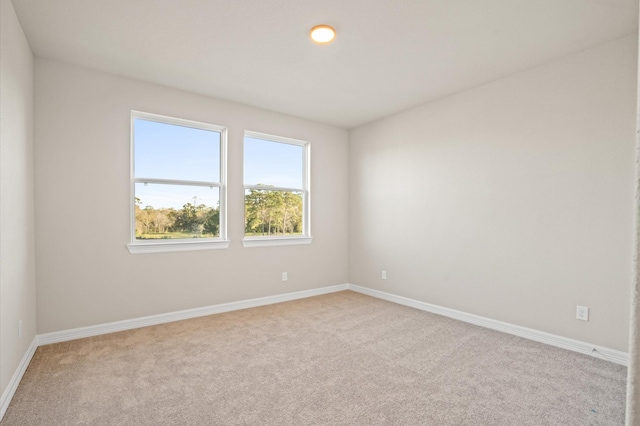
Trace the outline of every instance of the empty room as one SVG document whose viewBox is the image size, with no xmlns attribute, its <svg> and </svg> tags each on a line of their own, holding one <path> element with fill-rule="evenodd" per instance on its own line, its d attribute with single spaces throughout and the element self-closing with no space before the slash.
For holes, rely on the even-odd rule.
<svg viewBox="0 0 640 426">
<path fill-rule="evenodd" d="M 638 278 L 638 0 L 401 0 L 263 0 L 0 0 L 0 425 L 640 425 L 640 284 Z"/>
</svg>

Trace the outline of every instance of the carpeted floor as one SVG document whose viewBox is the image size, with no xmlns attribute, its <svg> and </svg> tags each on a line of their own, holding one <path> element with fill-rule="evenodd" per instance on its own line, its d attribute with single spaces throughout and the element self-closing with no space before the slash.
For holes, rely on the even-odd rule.
<svg viewBox="0 0 640 426">
<path fill-rule="evenodd" d="M 348 291 L 295 301 L 39 347 L 0 425 L 457 425 L 621 425 L 624 421 L 626 367 L 387 302 Z"/>
</svg>

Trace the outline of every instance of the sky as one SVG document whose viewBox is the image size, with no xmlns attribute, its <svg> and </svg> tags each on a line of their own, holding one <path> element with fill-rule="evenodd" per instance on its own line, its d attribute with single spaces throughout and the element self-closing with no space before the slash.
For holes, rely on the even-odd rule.
<svg viewBox="0 0 640 426">
<path fill-rule="evenodd" d="M 220 153 L 221 133 L 214 131 L 174 125 L 137 118 L 134 121 L 134 166 L 136 178 L 172 179 L 211 182 L 220 183 Z M 304 150 L 301 146 L 268 141 L 246 137 L 244 143 L 244 183 L 250 185 L 261 184 L 290 188 L 303 189 L 303 160 Z M 219 188 L 213 187 L 135 183 L 135 195 L 141 202 L 141 207 L 168 208 L 181 209 L 184 204 L 194 202 L 212 207 L 217 207 L 219 200 Z M 229 160 L 227 164 L 235 164 L 238 162 Z"/>
<path fill-rule="evenodd" d="M 303 189 L 303 158 L 304 150 L 302 146 L 289 144 L 266 141 L 248 137 L 244 137 L 244 184 L 249 185 L 262 184 L 288 188 Z"/>
</svg>

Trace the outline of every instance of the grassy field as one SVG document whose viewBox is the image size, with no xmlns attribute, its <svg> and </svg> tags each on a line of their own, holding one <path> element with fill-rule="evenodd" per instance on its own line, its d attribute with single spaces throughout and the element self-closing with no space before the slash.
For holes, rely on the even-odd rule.
<svg viewBox="0 0 640 426">
<path fill-rule="evenodd" d="M 201 238 L 213 238 L 219 235 L 209 234 L 204 233 L 200 234 L 183 232 L 168 232 L 166 233 L 160 233 L 142 234 L 136 235 L 136 240 L 166 239 L 178 239 Z"/>
<path fill-rule="evenodd" d="M 171 239 L 179 239 L 202 238 L 214 238 L 220 235 L 208 234 L 205 233 L 201 234 L 182 232 L 168 232 L 166 233 L 149 233 L 136 235 L 137 240 Z M 286 236 L 298 236 L 303 234 L 299 232 L 297 233 L 290 233 L 284 234 L 280 233 L 267 235 L 266 233 L 245 233 L 245 236 L 249 237 L 260 236 L 269 236 L 273 237 Z"/>
<path fill-rule="evenodd" d="M 265 233 L 259 233 L 245 232 L 245 236 L 249 237 L 258 236 L 269 236 L 273 237 L 280 236 L 298 236 L 303 234 L 300 232 L 295 233 L 291 233 L 281 234 L 283 233 L 271 234 L 269 235 Z"/>
</svg>

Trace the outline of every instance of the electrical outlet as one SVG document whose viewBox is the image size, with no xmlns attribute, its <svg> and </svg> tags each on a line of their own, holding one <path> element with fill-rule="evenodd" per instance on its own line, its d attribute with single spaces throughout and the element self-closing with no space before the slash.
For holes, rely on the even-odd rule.
<svg viewBox="0 0 640 426">
<path fill-rule="evenodd" d="M 283 272 L 282 275 L 282 281 L 287 281 L 288 277 L 287 272 Z"/>
<path fill-rule="evenodd" d="M 588 321 L 589 309 L 588 307 L 578 305 L 576 311 L 576 318 L 579 320 Z"/>
<path fill-rule="evenodd" d="M 20 340 L 22 338 L 23 328 L 23 324 L 22 320 L 19 320 L 18 325 L 18 336 Z"/>
<path fill-rule="evenodd" d="M 384 280 L 388 279 L 387 278 L 387 272 L 383 270 L 381 274 L 381 278 Z"/>
</svg>

